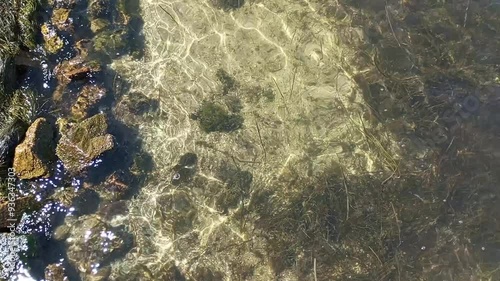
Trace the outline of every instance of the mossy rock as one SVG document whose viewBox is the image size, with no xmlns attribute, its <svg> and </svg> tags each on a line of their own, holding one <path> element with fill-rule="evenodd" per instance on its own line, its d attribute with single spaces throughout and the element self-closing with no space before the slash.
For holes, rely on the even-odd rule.
<svg viewBox="0 0 500 281">
<path fill-rule="evenodd" d="M 96 52 L 100 52 L 111 57 L 117 56 L 123 52 L 126 48 L 126 40 L 125 40 L 127 32 L 123 28 L 118 30 L 101 32 L 95 36 L 94 41 L 93 47 Z"/>
<path fill-rule="evenodd" d="M 109 12 L 110 5 L 110 1 L 108 0 L 90 0 L 89 3 L 87 11 L 91 19 L 100 18 L 106 17 L 106 16 Z"/>
<path fill-rule="evenodd" d="M 69 20 L 70 13 L 70 9 L 61 8 L 53 10 L 51 20 L 53 25 L 54 25 L 60 30 L 69 30 L 73 27 L 72 26 L 71 20 Z"/>
<path fill-rule="evenodd" d="M 66 169 L 72 173 L 77 173 L 81 171 L 85 168 L 93 164 L 100 155 L 114 147 L 114 140 L 113 136 L 107 133 L 108 126 L 105 114 L 97 114 L 76 124 L 60 127 L 61 138 L 56 149 L 56 153 L 63 163 Z M 62 119 L 58 124 L 65 123 Z"/>
<path fill-rule="evenodd" d="M 54 134 L 54 130 L 52 126 L 45 118 L 38 118 L 28 129 L 24 141 L 16 147 L 13 165 L 15 171 L 20 179 L 30 179 L 50 176 L 51 170 L 51 163 L 54 159 L 54 151 L 55 147 Z"/>
<path fill-rule="evenodd" d="M 91 20 L 90 25 L 91 31 L 95 34 L 99 33 L 101 31 L 106 29 L 110 24 L 110 23 L 108 20 L 100 18 L 95 19 Z"/>
<path fill-rule="evenodd" d="M 52 25 L 50 25 L 46 23 L 46 24 L 42 25 L 41 30 L 45 43 L 44 45 L 46 50 L 51 53 L 56 53 L 63 48 L 64 44 L 63 40 L 58 36 L 57 32 Z"/>
<path fill-rule="evenodd" d="M 229 132 L 234 131 L 240 129 L 243 125 L 243 119 L 240 115 L 232 114 L 228 113 L 223 107 L 212 102 L 205 102 L 201 107 L 197 113 L 193 117 L 198 120 L 199 120 L 201 129 L 207 133 L 214 132 Z"/>
</svg>

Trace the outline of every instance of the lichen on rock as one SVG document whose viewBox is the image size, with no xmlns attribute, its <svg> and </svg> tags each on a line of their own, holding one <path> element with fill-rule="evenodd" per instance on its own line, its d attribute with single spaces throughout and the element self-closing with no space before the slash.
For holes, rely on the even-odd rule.
<svg viewBox="0 0 500 281">
<path fill-rule="evenodd" d="M 97 114 L 78 123 L 69 126 L 69 128 L 62 128 L 61 132 L 61 137 L 56 149 L 56 153 L 63 163 L 66 169 L 72 173 L 76 173 L 93 164 L 93 163 L 100 155 L 114 147 L 114 138 L 111 134 L 107 134 L 108 126 L 105 114 Z M 63 122 L 65 120 L 60 120 L 59 123 Z"/>
<path fill-rule="evenodd" d="M 30 179 L 50 176 L 50 165 L 54 157 L 53 151 L 55 147 L 53 127 L 49 124 L 45 118 L 38 118 L 28 129 L 24 141 L 16 147 L 13 165 L 17 174 L 20 179 Z"/>
</svg>

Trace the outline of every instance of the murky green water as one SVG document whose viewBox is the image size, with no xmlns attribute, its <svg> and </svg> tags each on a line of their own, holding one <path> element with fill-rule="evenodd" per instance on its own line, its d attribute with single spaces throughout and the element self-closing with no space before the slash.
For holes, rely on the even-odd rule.
<svg viewBox="0 0 500 281">
<path fill-rule="evenodd" d="M 493 1 L 325 1 L 241 0 L 173 1 L 165 0 L 60 2 L 43 4 L 39 23 L 51 22 L 64 45 L 53 54 L 48 54 L 47 39 L 39 35 L 35 61 L 43 67 L 27 67 L 21 87 L 36 89 L 44 106 L 39 115 L 51 120 L 64 117 L 68 122 L 57 121 L 57 146 L 53 172 L 47 179 L 16 180 L 18 194 L 36 194 L 40 206 L 19 224 L 18 237 L 26 237 L 29 256 L 21 259 L 22 271 L 9 280 L 67 280 L 420 280 L 500 280 L 499 210 L 500 62 L 500 4 Z M 67 20 L 54 18 L 63 8 L 70 12 Z M 105 117 L 108 125 L 85 120 Z"/>
</svg>

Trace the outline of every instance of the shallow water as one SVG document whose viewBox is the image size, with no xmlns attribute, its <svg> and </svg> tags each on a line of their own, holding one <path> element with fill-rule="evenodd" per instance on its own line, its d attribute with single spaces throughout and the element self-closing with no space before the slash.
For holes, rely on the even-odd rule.
<svg viewBox="0 0 500 281">
<path fill-rule="evenodd" d="M 97 161 L 89 173 L 91 180 L 83 184 L 78 176 L 71 178 L 71 189 L 86 190 L 61 211 L 58 205 L 42 210 L 51 223 L 34 257 L 27 260 L 32 280 L 42 280 L 45 265 L 61 262 L 71 280 L 448 280 L 499 280 L 500 250 L 498 243 L 498 195 L 500 119 L 498 113 L 500 86 L 498 58 L 500 20 L 498 3 L 485 1 L 425 1 L 285 1 L 279 0 L 238 2 L 219 0 L 195 1 L 141 0 L 137 38 L 144 39 L 144 56 L 114 54 L 108 64 L 110 76 L 104 79 L 112 88 L 113 100 L 99 110 L 112 112 L 117 122 L 110 130 L 122 149 Z M 110 171 L 124 169 L 131 162 L 148 173 L 127 195 L 118 199 L 113 191 L 98 189 Z M 154 108 L 136 115 L 123 104 L 142 93 Z M 62 187 L 64 180 L 34 184 L 51 190 Z M 234 119 L 223 125 L 215 106 Z M 139 152 L 151 162 L 135 162 L 129 158 Z M 120 188 L 120 177 L 111 186 Z M 215 129 L 206 133 L 207 122 Z"/>
</svg>

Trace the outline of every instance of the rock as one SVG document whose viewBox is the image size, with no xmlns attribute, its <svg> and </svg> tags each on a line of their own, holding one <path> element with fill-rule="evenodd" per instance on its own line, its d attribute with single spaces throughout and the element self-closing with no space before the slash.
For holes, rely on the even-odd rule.
<svg viewBox="0 0 500 281">
<path fill-rule="evenodd" d="M 90 0 L 89 3 L 87 11 L 92 19 L 97 18 L 102 18 L 106 16 L 108 14 L 109 10 L 110 4 L 108 0 Z"/>
<path fill-rule="evenodd" d="M 134 121 L 140 121 L 140 119 L 136 120 L 138 116 L 150 117 L 154 116 L 152 114 L 158 111 L 160 105 L 158 100 L 150 98 L 143 94 L 139 92 L 130 92 L 122 98 L 114 109 L 114 114 L 127 123 L 134 123 Z M 146 115 L 149 113 L 151 116 Z"/>
<path fill-rule="evenodd" d="M 52 6 L 55 9 L 61 8 L 70 9 L 74 8 L 75 5 L 77 0 L 48 0 L 48 4 Z"/>
<path fill-rule="evenodd" d="M 88 183 L 84 183 L 84 188 L 90 188 L 98 192 L 102 200 L 112 202 L 120 199 L 124 197 L 129 189 L 130 184 L 133 182 L 133 177 L 131 174 L 121 171 L 117 171 L 108 176 L 104 182 L 98 185 L 93 185 Z"/>
<path fill-rule="evenodd" d="M 104 273 L 109 272 L 104 265 L 116 258 L 125 253 L 131 241 L 131 237 L 121 228 L 115 228 L 106 223 L 102 218 L 96 215 L 84 215 L 71 222 L 71 229 L 67 239 L 65 240 L 67 248 L 67 255 L 68 259 L 81 274 L 83 280 L 110 280 L 106 278 L 102 279 L 89 279 L 92 273 L 107 275 Z"/>
<path fill-rule="evenodd" d="M 99 33 L 102 30 L 107 28 L 110 24 L 109 20 L 98 18 L 93 20 L 92 20 L 90 24 L 91 31 L 95 34 Z"/>
<path fill-rule="evenodd" d="M 52 126 L 47 122 L 45 118 L 38 118 L 28 129 L 24 141 L 16 147 L 15 152 L 13 166 L 17 174 L 20 179 L 30 179 L 50 176 L 50 165 L 53 160 L 55 144 L 54 139 L 54 131 Z"/>
<path fill-rule="evenodd" d="M 51 22 L 57 29 L 61 30 L 66 31 L 72 30 L 73 26 L 72 25 L 72 20 L 70 17 L 69 19 L 70 9 L 61 8 L 53 10 Z"/>
<path fill-rule="evenodd" d="M 88 56 L 89 50 L 92 45 L 92 41 L 88 39 L 84 39 L 77 41 L 75 44 L 75 48 L 77 52 L 79 57 L 84 58 L 85 58 Z"/>
<path fill-rule="evenodd" d="M 58 35 L 56 31 L 53 26 L 47 23 L 46 23 L 42 25 L 41 30 L 45 43 L 44 45 L 46 50 L 50 53 L 57 53 L 64 46 L 64 42 L 63 41 Z"/>
<path fill-rule="evenodd" d="M 94 61 L 86 61 L 81 58 L 77 57 L 71 60 L 63 62 L 55 68 L 55 72 L 59 82 L 68 82 L 74 80 L 82 79 L 93 73 L 100 72 L 101 70 L 101 66 L 98 62 Z"/>
<path fill-rule="evenodd" d="M 211 0 L 213 5 L 218 8 L 222 9 L 225 11 L 233 10 L 239 8 L 243 6 L 245 2 L 245 0 Z"/>
<path fill-rule="evenodd" d="M 65 275 L 64 268 L 59 264 L 49 264 L 45 269 L 45 281 L 67 281 L 68 279 Z"/>
<path fill-rule="evenodd" d="M 107 133 L 108 126 L 106 118 L 104 114 L 99 114 L 84 120 L 67 128 L 63 127 L 60 133 L 62 135 L 56 149 L 56 153 L 63 163 L 66 169 L 72 173 L 76 173 L 93 164 L 93 163 L 100 155 L 114 147 L 114 140 L 113 136 Z"/>
<path fill-rule="evenodd" d="M 62 100 L 64 91 L 68 84 L 72 81 L 77 80 L 81 80 L 86 79 L 92 77 L 96 73 L 101 71 L 101 66 L 98 62 L 94 61 L 86 61 L 81 57 L 77 57 L 69 61 L 65 61 L 58 65 L 54 70 L 59 83 L 53 94 L 53 101 L 59 102 Z"/>
<path fill-rule="evenodd" d="M 73 116 L 77 119 L 83 119 L 88 117 L 92 109 L 96 107 L 96 106 L 106 95 L 106 89 L 93 85 L 87 85 L 83 87 L 81 92 L 78 97 L 76 102 L 71 109 Z"/>
<path fill-rule="evenodd" d="M 120 55 L 126 48 L 126 42 L 125 38 L 127 33 L 125 29 L 115 31 L 107 31 L 101 32 L 94 37 L 94 49 L 96 52 L 100 52 L 112 58 Z"/>
</svg>

